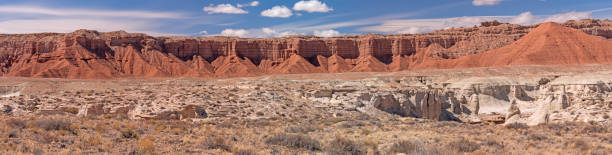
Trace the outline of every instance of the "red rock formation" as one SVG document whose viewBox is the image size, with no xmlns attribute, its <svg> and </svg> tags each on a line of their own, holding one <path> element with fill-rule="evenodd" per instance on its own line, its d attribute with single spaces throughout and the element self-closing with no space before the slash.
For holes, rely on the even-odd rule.
<svg viewBox="0 0 612 155">
<path fill-rule="evenodd" d="M 249 76 L 253 76 L 260 75 L 261 73 L 259 69 L 247 58 L 243 59 L 236 56 L 230 56 L 224 57 L 222 56 L 217 58 L 217 60 L 213 61 L 212 64 L 215 68 L 215 75 L 219 77 L 234 77 Z"/>
<path fill-rule="evenodd" d="M 339 73 L 346 72 L 350 71 L 353 67 L 352 65 L 346 62 L 346 60 L 336 54 L 334 54 L 327 59 L 327 69 L 329 73 Z"/>
<path fill-rule="evenodd" d="M 320 73 L 324 71 L 320 68 L 316 67 L 310 63 L 298 54 L 293 54 L 290 58 L 285 61 L 272 69 L 267 73 L 278 74 L 286 74 L 305 73 Z"/>
<path fill-rule="evenodd" d="M 355 67 L 354 67 L 349 71 L 352 72 L 385 72 L 389 71 L 388 66 L 377 59 L 374 56 L 368 55 L 367 56 L 363 56 L 358 58 L 359 59 L 354 60 Z"/>
<path fill-rule="evenodd" d="M 445 68 L 468 67 L 512 66 L 515 65 L 571 65 L 594 64 L 608 64 L 612 63 L 612 41 L 586 34 L 582 31 L 562 26 L 556 23 L 545 23 L 540 25 L 534 30 L 519 40 L 512 44 L 501 48 L 452 60 L 426 60 L 419 64 L 414 64 L 415 68 Z"/>
<path fill-rule="evenodd" d="M 15 35 L 0 35 L 0 76 L 6 76 L 84 78 L 147 77 L 173 77 L 180 76 L 217 77 L 250 76 L 272 73 L 288 73 L 315 72 L 312 67 L 318 68 L 316 72 L 377 71 L 397 71 L 409 68 L 430 68 L 462 66 L 468 67 L 481 65 L 472 65 L 467 62 L 461 65 L 453 63 L 471 56 L 511 44 L 531 31 L 536 26 L 523 26 L 494 22 L 485 22 L 479 27 L 448 29 L 425 34 L 409 35 L 378 35 L 372 34 L 331 38 L 319 38 L 311 36 L 302 36 L 282 38 L 250 39 L 227 37 L 210 37 L 200 38 L 178 37 L 153 37 L 142 34 L 127 33 L 122 31 L 102 33 L 94 31 L 80 30 L 66 34 L 50 33 Z M 595 55 L 566 53 L 557 55 L 553 54 L 523 53 L 528 55 L 513 55 L 534 60 L 538 57 L 547 57 L 564 60 L 558 63 L 537 59 L 540 63 L 565 64 L 599 63 L 607 60 L 605 55 Z M 547 39 L 533 39 L 528 42 L 547 44 L 540 47 L 535 45 L 524 50 L 555 49 L 557 45 L 562 49 L 583 51 L 600 50 L 608 46 L 592 47 L 588 42 L 603 42 L 597 39 L 578 40 L 580 44 L 574 44 L 572 40 L 566 42 L 552 42 L 552 39 L 563 39 L 558 37 Z M 564 26 L 575 28 L 595 36 L 610 38 L 612 34 L 612 22 L 605 20 L 582 20 L 566 22 Z M 532 63 L 518 61 L 506 62 L 510 65 Z M 582 35 L 574 35 L 567 38 L 577 37 L 588 38 Z M 297 55 L 301 59 L 291 59 L 291 55 Z"/>
</svg>

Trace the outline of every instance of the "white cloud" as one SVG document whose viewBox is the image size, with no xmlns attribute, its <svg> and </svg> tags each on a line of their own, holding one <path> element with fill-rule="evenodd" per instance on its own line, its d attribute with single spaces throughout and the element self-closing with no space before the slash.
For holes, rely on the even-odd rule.
<svg viewBox="0 0 612 155">
<path fill-rule="evenodd" d="M 221 33 L 221 35 L 225 36 L 229 36 L 244 37 L 248 37 L 246 36 L 250 33 L 247 30 L 243 29 L 224 29 Z"/>
<path fill-rule="evenodd" d="M 593 10 L 595 11 L 576 12 L 574 11 L 566 13 L 550 15 L 534 15 L 530 12 L 525 12 L 515 16 L 475 16 L 457 17 L 449 18 L 427 19 L 394 20 L 387 20 L 378 25 L 359 28 L 358 30 L 373 32 L 396 33 L 424 33 L 442 29 L 446 29 L 456 27 L 469 27 L 480 24 L 481 22 L 495 20 L 502 22 L 507 22 L 512 24 L 529 25 L 545 22 L 553 22 L 562 23 L 571 20 L 576 20 L 590 18 L 592 13 L 599 10 Z"/>
<path fill-rule="evenodd" d="M 149 29 L 156 24 L 153 22 L 128 20 L 117 20 L 85 19 L 25 19 L 23 20 L 12 20 L 4 21 L 0 22 L 0 33 L 7 33 L 11 34 L 16 33 L 31 33 L 52 32 L 56 32 L 65 33 L 72 32 L 79 29 L 89 29 L 101 31 L 110 31 L 125 30 L 129 32 L 133 32 L 152 33 Z"/>
<path fill-rule="evenodd" d="M 502 2 L 504 0 L 473 0 L 472 4 L 475 6 L 481 6 L 490 5 L 488 6 L 492 5 L 496 5 Z"/>
<path fill-rule="evenodd" d="M 236 7 L 230 4 L 221 4 L 215 5 L 217 6 L 210 4 L 212 5 L 203 8 L 203 10 L 209 14 L 213 14 L 217 13 L 224 14 L 247 14 L 248 12 L 238 7 Z"/>
<path fill-rule="evenodd" d="M 272 28 L 271 28 L 263 27 L 265 28 L 255 29 L 225 29 L 219 34 L 217 35 L 228 36 L 236 36 L 244 38 L 263 38 L 278 37 L 282 37 L 290 35 L 294 35 L 299 34 L 291 31 L 278 31 Z"/>
<path fill-rule="evenodd" d="M 313 34 L 313 35 L 321 37 L 334 37 L 342 35 L 339 33 L 341 32 L 339 32 L 335 30 L 322 30 L 324 31 L 315 30 Z"/>
<path fill-rule="evenodd" d="M 275 6 L 270 9 L 265 10 L 261 12 L 261 16 L 270 17 L 283 18 L 287 18 L 292 16 L 293 15 L 292 11 L 285 6 Z"/>
<path fill-rule="evenodd" d="M 208 31 L 204 30 L 203 30 L 198 33 L 196 34 L 203 35 L 208 35 Z"/>
<path fill-rule="evenodd" d="M 358 29 L 364 31 L 376 32 L 395 33 L 412 33 L 410 34 L 428 32 L 436 30 L 452 28 L 453 27 L 469 27 L 480 24 L 480 22 L 494 20 L 499 19 L 499 16 L 473 16 L 469 17 L 458 17 L 450 18 L 428 19 L 423 19 L 401 20 L 392 20 L 386 21 L 381 25 L 365 27 Z"/>
<path fill-rule="evenodd" d="M 245 4 L 237 4 L 236 7 L 240 8 L 245 7 L 249 7 L 247 6 L 253 7 L 257 6 L 261 3 L 258 1 L 252 1 L 251 3 Z"/>
<path fill-rule="evenodd" d="M 250 3 L 250 6 L 254 7 L 259 5 L 260 3 L 258 1 L 254 1 Z"/>
<path fill-rule="evenodd" d="M 0 5 L 0 13 L 13 14 L 34 14 L 38 15 L 59 16 L 80 16 L 103 17 L 111 17 L 134 18 L 182 18 L 185 16 L 179 13 L 169 12 L 155 12 L 149 11 L 127 10 L 105 10 L 83 9 L 58 9 L 42 7 L 34 6 L 24 6 L 4 5 Z"/>
<path fill-rule="evenodd" d="M 307 1 L 300 1 L 294 4 L 293 10 L 300 11 L 305 11 L 310 13 L 315 12 L 326 12 L 333 11 L 333 9 L 329 7 L 324 3 L 321 2 L 317 0 L 311 0 Z"/>
<path fill-rule="evenodd" d="M 512 18 L 509 22 L 513 24 L 525 25 L 529 25 L 534 24 L 534 23 L 536 20 L 534 16 L 533 16 L 531 12 L 524 12 L 517 16 Z"/>
<path fill-rule="evenodd" d="M 547 17 L 545 21 L 550 22 L 555 22 L 560 23 L 565 22 L 569 20 L 578 20 L 583 19 L 590 18 L 592 12 L 577 12 L 573 11 L 571 12 L 560 14 L 558 14 Z"/>
<path fill-rule="evenodd" d="M 263 28 L 262 27 L 261 32 L 263 32 L 263 35 L 255 36 L 253 37 L 282 37 L 290 35 L 295 35 L 298 33 L 291 32 L 289 31 L 279 32 L 273 29 L 269 28 Z"/>
</svg>

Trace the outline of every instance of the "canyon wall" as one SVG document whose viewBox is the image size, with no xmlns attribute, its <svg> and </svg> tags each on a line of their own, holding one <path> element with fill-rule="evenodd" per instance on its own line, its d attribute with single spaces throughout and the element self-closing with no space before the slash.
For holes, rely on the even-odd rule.
<svg viewBox="0 0 612 155">
<path fill-rule="evenodd" d="M 273 68 L 296 53 L 317 67 L 320 63 L 319 57 L 339 56 L 349 62 L 358 62 L 357 58 L 371 56 L 386 64 L 390 64 L 396 56 L 410 56 L 432 45 L 442 47 L 430 52 L 429 56 L 441 59 L 453 59 L 503 47 L 521 38 L 538 25 L 523 26 L 491 21 L 469 28 L 456 28 L 431 32 L 426 34 L 381 35 L 371 34 L 330 38 L 321 38 L 309 36 L 297 36 L 278 38 L 252 39 L 229 37 L 154 37 L 143 34 L 128 33 L 123 31 L 109 32 L 105 33 L 87 30 L 79 30 L 68 34 L 52 33 L 8 35 L 0 35 L 0 75 L 35 77 L 54 77 L 97 78 L 135 76 L 205 76 L 206 71 L 194 70 L 194 64 L 211 63 L 220 58 L 231 57 L 238 57 L 238 61 L 248 61 L 240 65 L 250 64 L 261 67 L 265 63 Z M 581 30 L 589 34 L 606 38 L 612 38 L 612 22 L 608 20 L 583 20 L 567 22 L 563 25 Z M 213 72 L 218 68 L 213 65 L 207 72 Z M 237 70 L 230 67 L 227 71 Z M 235 61 L 218 61 L 228 63 Z"/>
</svg>

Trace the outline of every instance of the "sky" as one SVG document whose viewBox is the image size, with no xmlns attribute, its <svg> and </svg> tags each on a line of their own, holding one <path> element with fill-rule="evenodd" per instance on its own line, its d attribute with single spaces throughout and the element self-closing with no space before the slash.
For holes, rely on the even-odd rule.
<svg viewBox="0 0 612 155">
<path fill-rule="evenodd" d="M 258 38 L 269 37 L 280 37 L 288 35 L 313 35 L 324 37 L 370 33 L 388 34 L 423 33 L 435 30 L 457 27 L 471 27 L 484 21 L 495 20 L 516 24 L 527 25 L 548 21 L 559 22 L 588 18 L 603 19 L 612 19 L 612 0 L 606 0 L 105 0 L 101 1 L 85 0 L 1 0 L 0 5 L 0 33 L 10 34 L 23 33 L 56 32 L 66 33 L 81 29 L 89 29 L 105 32 L 121 30 L 137 33 L 145 33 L 156 36 L 232 36 Z"/>
</svg>

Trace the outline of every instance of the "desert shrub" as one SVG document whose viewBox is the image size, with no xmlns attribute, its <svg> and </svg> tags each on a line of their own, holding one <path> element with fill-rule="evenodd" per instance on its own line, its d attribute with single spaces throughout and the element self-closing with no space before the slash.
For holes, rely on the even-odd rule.
<svg viewBox="0 0 612 155">
<path fill-rule="evenodd" d="M 125 129 L 120 129 L 119 131 L 121 135 L 122 138 L 133 139 L 135 139 L 139 137 L 139 134 L 135 129 L 131 128 L 123 128 Z"/>
<path fill-rule="evenodd" d="M 608 128 L 605 127 L 600 125 L 587 125 L 582 128 L 582 133 L 604 133 L 608 132 Z"/>
<path fill-rule="evenodd" d="M 592 150 L 591 149 L 590 155 L 607 155 L 612 153 L 612 150 L 607 149 L 602 147 L 597 147 L 599 148 L 596 148 Z"/>
<path fill-rule="evenodd" d="M 328 144 L 325 151 L 329 154 L 334 155 L 341 155 L 345 154 L 358 155 L 364 155 L 368 153 L 368 148 L 365 144 L 356 142 L 345 138 L 337 137 Z"/>
<path fill-rule="evenodd" d="M 254 150 L 250 149 L 241 149 L 239 150 L 235 152 L 234 151 L 234 155 L 257 155 L 257 154 Z"/>
<path fill-rule="evenodd" d="M 26 123 L 22 120 L 16 119 L 11 119 L 6 121 L 6 125 L 7 125 L 12 128 L 17 129 L 22 129 L 26 127 Z"/>
<path fill-rule="evenodd" d="M 566 145 L 573 148 L 578 149 L 582 151 L 586 151 L 590 149 L 591 148 L 590 144 L 582 139 L 574 139 L 573 141 L 566 143 Z"/>
<path fill-rule="evenodd" d="M 509 129 L 527 129 L 530 127 L 524 123 L 512 123 L 505 126 L 505 127 Z"/>
<path fill-rule="evenodd" d="M 7 133 L 7 137 L 10 138 L 17 138 L 19 135 L 19 131 L 15 130 L 11 130 Z"/>
<path fill-rule="evenodd" d="M 85 139 L 85 144 L 87 144 L 89 146 L 96 146 L 102 144 L 102 138 L 99 136 L 93 136 Z"/>
<path fill-rule="evenodd" d="M 306 134 L 307 133 L 316 131 L 321 129 L 322 128 L 318 127 L 308 124 L 301 124 L 303 125 L 290 126 L 286 128 L 285 129 L 286 132 L 291 133 L 302 133 Z"/>
<path fill-rule="evenodd" d="M 435 127 L 455 127 L 460 125 L 460 123 L 452 121 L 439 121 L 441 122 L 436 122 Z"/>
<path fill-rule="evenodd" d="M 462 139 L 450 142 L 451 143 L 447 144 L 447 148 L 459 152 L 472 152 L 480 148 L 480 145 L 476 143 L 463 138 Z"/>
<path fill-rule="evenodd" d="M 534 133 L 535 134 L 530 134 L 528 137 L 529 140 L 539 141 L 548 139 L 548 137 L 547 136 L 542 134 Z"/>
<path fill-rule="evenodd" d="M 297 148 L 301 148 L 309 150 L 321 150 L 321 146 L 319 141 L 316 140 L 306 136 L 293 134 L 277 134 L 272 136 L 266 140 L 266 144 L 273 145 L 279 145 L 289 147 Z"/>
<path fill-rule="evenodd" d="M 340 127 L 342 128 L 346 128 L 359 127 L 364 126 L 367 124 L 362 121 L 354 121 L 350 120 L 348 121 L 344 121 L 340 123 Z"/>
<path fill-rule="evenodd" d="M 224 137 L 209 137 L 204 140 L 203 144 L 206 149 L 218 149 L 223 150 L 231 153 L 232 147 L 230 143 L 226 141 Z"/>
<path fill-rule="evenodd" d="M 393 154 L 401 153 L 408 154 L 430 154 L 426 152 L 429 152 L 425 145 L 425 144 L 420 141 L 410 140 L 403 140 L 393 144 L 390 149 L 389 152 Z"/>
<path fill-rule="evenodd" d="M 541 78 L 538 82 L 539 85 L 544 85 L 548 84 L 551 80 L 547 78 Z"/>
<path fill-rule="evenodd" d="M 35 122 L 35 126 L 41 129 L 43 129 L 47 131 L 56 130 L 74 131 L 76 129 L 72 127 L 72 122 L 62 119 L 57 119 L 53 118 L 55 119 L 42 119 L 38 120 Z"/>
<path fill-rule="evenodd" d="M 156 147 L 154 143 L 155 139 L 154 137 L 150 136 L 148 137 L 143 139 L 139 141 L 137 145 L 138 151 L 141 154 L 151 154 L 155 153 L 155 149 Z"/>
<path fill-rule="evenodd" d="M 485 143 L 488 147 L 493 148 L 497 150 L 504 149 L 505 145 L 504 146 L 503 142 L 500 142 L 495 139 L 491 137 L 490 137 L 486 139 Z"/>
</svg>

